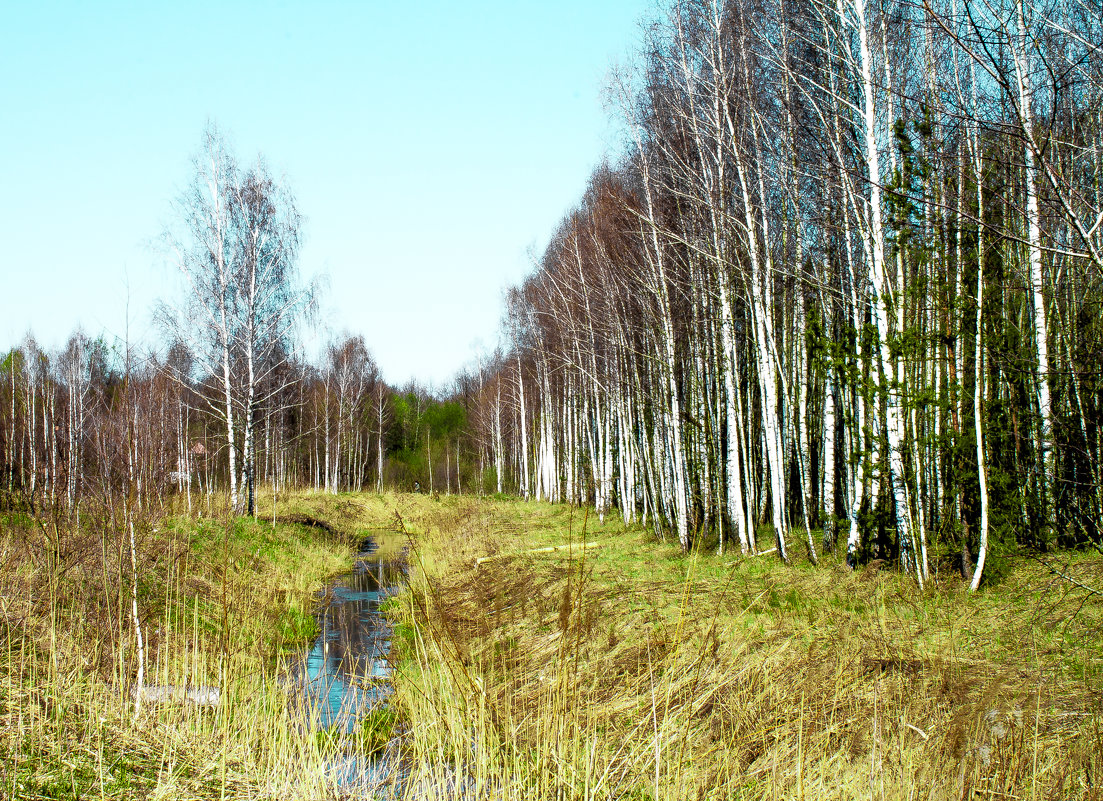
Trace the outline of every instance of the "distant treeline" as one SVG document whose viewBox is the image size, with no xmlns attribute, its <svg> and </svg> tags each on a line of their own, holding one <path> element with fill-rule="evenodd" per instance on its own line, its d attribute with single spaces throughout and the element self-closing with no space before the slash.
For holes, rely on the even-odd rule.
<svg viewBox="0 0 1103 801">
<path fill-rule="evenodd" d="M 124 496 L 142 505 L 158 504 L 170 495 L 185 496 L 188 509 L 224 491 L 234 512 L 254 513 L 257 484 L 276 490 L 309 487 L 327 491 L 395 488 L 450 492 L 502 491 L 502 464 L 491 455 L 500 452 L 501 427 L 491 423 L 488 409 L 502 410 L 502 399 L 487 400 L 485 379 L 495 371 L 489 364 L 460 373 L 453 398 L 444 398 L 414 384 L 400 390 L 385 384 L 362 336 L 345 335 L 332 341 L 317 365 L 302 357 L 303 328 L 317 309 L 317 286 L 299 279 L 298 262 L 301 222 L 291 190 L 270 175 L 262 159 L 243 169 L 217 129 L 210 126 L 194 163 L 194 176 L 175 201 L 175 222 L 163 234 L 164 253 L 181 275 L 181 292 L 153 309 L 163 336 L 160 347 L 73 334 L 61 352 L 43 352 L 31 335 L 4 354 L 0 369 L 0 490 L 8 503 L 77 513 L 89 492 L 111 503 Z"/>
<path fill-rule="evenodd" d="M 131 470 L 136 500 L 143 505 L 157 507 L 169 496 L 187 494 L 187 502 L 202 508 L 210 494 L 229 491 L 229 444 L 223 417 L 209 410 L 223 400 L 217 379 L 189 381 L 188 350 L 180 344 L 170 349 L 167 358 L 132 350 L 128 365 L 124 347 L 76 333 L 61 352 L 45 353 L 31 337 L 5 354 L 0 366 L 0 446 L 3 466 L 0 487 L 9 503 L 27 503 L 37 509 L 74 509 L 91 493 L 99 500 L 130 485 Z M 399 390 L 386 384 L 361 337 L 350 337 L 330 347 L 321 366 L 293 360 L 282 363 L 278 388 L 262 387 L 263 401 L 255 405 L 253 476 L 238 472 L 238 487 L 256 483 L 269 490 L 308 488 L 332 492 L 388 489 L 483 493 L 502 489 L 494 470 L 492 428 L 487 425 L 478 376 L 465 373 L 457 385 L 466 389 L 444 399 L 413 383 Z M 245 464 L 243 431 L 234 443 L 238 465 Z"/>
</svg>

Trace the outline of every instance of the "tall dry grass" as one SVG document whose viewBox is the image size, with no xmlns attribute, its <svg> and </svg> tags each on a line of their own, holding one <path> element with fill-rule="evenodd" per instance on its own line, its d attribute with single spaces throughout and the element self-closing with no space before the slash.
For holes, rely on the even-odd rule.
<svg viewBox="0 0 1103 801">
<path fill-rule="evenodd" d="M 903 577 L 873 568 L 854 573 L 831 563 L 814 570 L 756 559 L 682 555 L 616 523 L 597 527 L 592 519 L 541 505 L 456 502 L 423 509 L 408 525 L 416 531 L 410 590 L 394 610 L 401 661 L 395 701 L 406 728 L 404 798 L 461 797 L 534 799 L 935 798 L 1103 798 L 1103 683 L 1100 670 L 1101 601 L 1031 560 L 1002 561 L 1003 576 L 980 597 L 967 595 L 957 578 L 942 577 L 924 594 Z M 1067 567 L 1087 586 L 1103 586 L 1100 560 L 1077 557 Z M 598 540 L 600 547 L 581 553 L 518 553 L 540 545 Z"/>
<path fill-rule="evenodd" d="M 80 521 L 10 510 L 0 518 L 0 798 L 320 798 L 335 794 L 325 743 L 307 731 L 281 674 L 281 655 L 298 652 L 313 638 L 312 596 L 329 575 L 346 570 L 358 532 L 337 510 L 328 528 L 237 518 L 144 517 L 136 525 L 139 607 L 145 648 L 146 686 L 178 688 L 174 698 L 143 702 L 137 715 L 133 702 L 139 652 L 129 609 L 131 569 L 126 533 L 109 509 L 86 507 Z M 279 514 L 326 521 L 326 504 L 287 498 Z M 217 706 L 181 702 L 180 688 L 218 688 Z"/>
<path fill-rule="evenodd" d="M 409 591 L 390 604 L 396 625 L 396 696 L 402 767 L 392 791 L 403 798 L 632 799 L 810 798 L 1097 798 L 1102 759 L 1099 598 L 1084 589 L 1103 585 L 1099 561 L 1077 556 L 1054 572 L 1033 560 L 1002 561 L 992 587 L 976 598 L 945 577 L 927 594 L 889 572 L 781 566 L 769 560 L 680 554 L 615 521 L 600 525 L 580 512 L 541 504 L 398 495 L 300 496 L 279 499 L 275 528 L 263 507 L 258 521 L 168 519 L 138 526 L 138 565 L 150 684 L 219 686 L 223 701 L 216 709 L 184 704 L 146 704 L 135 719 L 128 688 L 135 674 L 135 647 L 127 611 L 130 564 L 121 529 L 89 513 L 81 526 L 57 531 L 35 516 L 7 513 L 0 530 L 0 798 L 317 798 L 341 795 L 330 770 L 334 744 L 307 731 L 290 705 L 277 668 L 280 648 L 309 640 L 310 596 L 326 576 L 345 568 L 349 546 L 312 521 L 346 533 L 394 523 L 413 533 Z M 519 553 L 572 542 L 568 552 Z"/>
</svg>

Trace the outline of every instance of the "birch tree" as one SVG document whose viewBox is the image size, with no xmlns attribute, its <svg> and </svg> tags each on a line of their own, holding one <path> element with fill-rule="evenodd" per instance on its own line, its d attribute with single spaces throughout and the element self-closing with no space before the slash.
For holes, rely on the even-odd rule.
<svg viewBox="0 0 1103 801">
<path fill-rule="evenodd" d="M 312 310 L 316 287 L 299 283 L 297 264 L 301 221 L 288 188 L 271 177 L 263 161 L 242 172 L 219 131 L 212 126 L 205 133 L 202 153 L 195 161 L 194 179 L 176 202 L 179 224 L 164 234 L 168 251 L 183 280 L 183 298 L 174 306 L 162 306 L 162 319 L 173 338 L 194 342 L 198 377 L 219 385 L 218 400 L 206 395 L 206 411 L 219 419 L 225 430 L 224 442 L 231 508 L 253 514 L 255 499 L 255 424 L 258 406 L 279 389 L 279 367 L 295 353 L 297 326 Z"/>
</svg>

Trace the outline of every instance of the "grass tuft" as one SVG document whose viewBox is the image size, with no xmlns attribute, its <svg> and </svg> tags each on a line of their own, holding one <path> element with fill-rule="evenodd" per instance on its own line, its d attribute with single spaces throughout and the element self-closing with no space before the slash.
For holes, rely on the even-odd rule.
<svg viewBox="0 0 1103 801">
<path fill-rule="evenodd" d="M 328 576 L 348 570 L 355 547 L 370 529 L 387 525 L 387 502 L 310 495 L 279 497 L 273 525 L 271 497 L 263 497 L 258 518 L 192 517 L 183 514 L 137 520 L 138 603 L 146 660 L 146 687 L 216 687 L 221 693 L 218 707 L 183 702 L 183 693 L 145 702 L 135 718 L 132 696 L 138 661 L 137 641 L 130 615 L 130 562 L 126 531 L 112 508 L 84 508 L 79 520 L 40 520 L 21 513 L 0 517 L 0 798 L 321 798 L 335 793 L 324 756 L 293 710 L 283 678 L 282 656 L 306 648 L 315 636 L 313 597 Z M 294 515 L 307 516 L 326 525 L 308 525 Z"/>
</svg>

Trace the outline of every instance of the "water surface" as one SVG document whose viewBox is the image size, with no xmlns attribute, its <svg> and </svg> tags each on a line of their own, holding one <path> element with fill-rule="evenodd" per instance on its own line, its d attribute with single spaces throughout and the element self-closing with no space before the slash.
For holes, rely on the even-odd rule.
<svg viewBox="0 0 1103 801">
<path fill-rule="evenodd" d="M 378 705 L 385 704 L 391 692 L 390 671 L 387 661 L 391 640 L 391 628 L 379 611 L 380 603 L 400 588 L 404 573 L 401 547 L 395 547 L 401 536 L 390 532 L 374 532 L 363 544 L 350 572 L 334 577 L 319 591 L 316 617 L 319 634 L 310 651 L 291 668 L 294 695 L 306 728 L 354 735 L 365 715 Z M 339 784 L 346 784 L 379 779 L 386 771 L 381 759 L 364 759 L 349 748 L 343 750 L 331 767 Z"/>
</svg>

